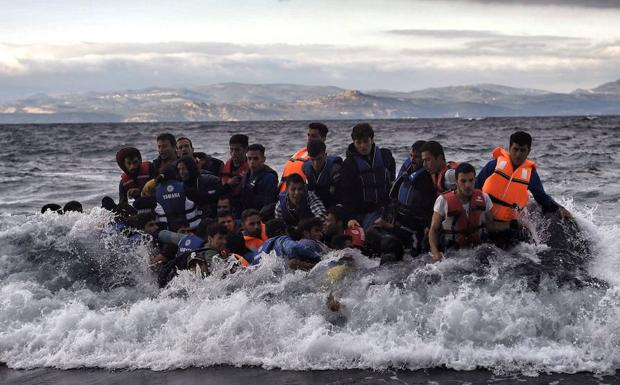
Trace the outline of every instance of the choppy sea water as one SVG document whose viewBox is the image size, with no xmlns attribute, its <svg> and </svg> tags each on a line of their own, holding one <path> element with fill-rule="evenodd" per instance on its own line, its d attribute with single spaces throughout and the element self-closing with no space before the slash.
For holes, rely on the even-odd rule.
<svg viewBox="0 0 620 385">
<path fill-rule="evenodd" d="M 409 144 L 418 139 L 441 141 L 449 159 L 483 166 L 495 146 L 506 145 L 509 134 L 516 129 L 527 129 L 535 138 L 531 158 L 537 161 L 546 190 L 574 213 L 590 244 L 591 256 L 584 267 L 591 276 L 607 282 L 608 286 L 563 286 L 545 277 L 533 291 L 519 266 L 523 259 L 533 263 L 550 250 L 545 244 L 520 246 L 510 254 L 491 249 L 492 258 L 484 269 L 477 265 L 479 250 L 456 256 L 437 265 L 421 260 L 390 268 L 375 268 L 373 262 L 358 256 L 360 267 L 334 289 L 345 308 L 339 315 L 325 309 L 326 284 L 322 265 L 309 274 L 284 274 L 280 260 L 267 257 L 259 268 L 224 279 L 213 276 L 203 281 L 184 273 L 164 290 L 158 289 L 147 266 L 148 258 L 145 247 L 132 248 L 107 226 L 109 216 L 96 207 L 104 194 L 117 198 L 118 171 L 113 157 L 117 149 L 128 144 L 140 148 L 145 159 L 154 159 L 156 134 L 166 131 L 192 138 L 195 148 L 224 159 L 230 134 L 241 132 L 267 147 L 267 163 L 279 171 L 287 157 L 304 144 L 306 122 L 275 122 L 14 126 L 0 126 L 6 144 L 0 158 L 0 360 L 12 368 L 40 368 L 171 369 L 222 365 L 245 366 L 291 370 L 396 369 L 414 370 L 440 367 L 459 370 L 486 369 L 496 374 L 587 373 L 612 374 L 620 365 L 620 229 L 618 225 L 620 117 L 602 117 L 595 120 L 580 118 L 525 118 L 521 119 L 373 121 L 378 145 L 392 149 L 399 164 L 405 158 Z M 328 150 L 343 155 L 353 122 L 329 122 Z M 74 198 L 84 203 L 87 214 L 37 214 L 39 208 L 48 201 L 63 204 Z"/>
</svg>

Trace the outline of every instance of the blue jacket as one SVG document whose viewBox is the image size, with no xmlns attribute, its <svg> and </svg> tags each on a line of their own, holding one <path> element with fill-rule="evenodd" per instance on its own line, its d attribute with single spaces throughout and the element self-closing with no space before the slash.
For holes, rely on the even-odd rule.
<svg viewBox="0 0 620 385">
<path fill-rule="evenodd" d="M 296 241 L 285 235 L 269 238 L 258 250 L 258 252 L 252 264 L 256 264 L 260 263 L 260 257 L 261 253 L 269 253 L 274 250 L 278 257 L 284 257 L 290 259 L 299 259 L 304 261 L 316 263 L 321 260 L 321 256 L 317 248 L 306 242 Z"/>
<path fill-rule="evenodd" d="M 544 212 L 548 212 L 557 211 L 560 207 L 545 191 L 536 169 L 533 169 L 529 184 L 528 189 L 532 194 L 537 203 L 540 204 Z M 481 189 L 489 176 L 492 175 L 497 165 L 497 160 L 494 159 L 488 162 L 482 169 L 476 177 L 475 188 Z"/>
</svg>

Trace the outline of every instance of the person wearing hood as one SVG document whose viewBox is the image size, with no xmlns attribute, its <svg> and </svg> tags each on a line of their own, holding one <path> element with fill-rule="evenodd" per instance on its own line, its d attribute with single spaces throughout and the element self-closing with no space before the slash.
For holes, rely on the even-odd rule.
<svg viewBox="0 0 620 385">
<path fill-rule="evenodd" d="M 359 123 L 353 127 L 351 135 L 353 142 L 348 146 L 346 158 L 342 164 L 339 192 L 340 190 L 343 206 L 349 218 L 354 219 L 365 228 L 371 226 L 376 219 L 380 217 L 381 211 L 389 201 L 390 184 L 394 181 L 396 170 L 395 161 L 389 149 L 380 148 L 374 142 L 374 131 L 369 123 Z"/>
<path fill-rule="evenodd" d="M 161 228 L 173 231 L 178 231 L 185 228 L 196 229 L 201 220 L 195 202 L 188 198 L 184 183 L 177 179 L 177 170 L 176 165 L 172 164 L 165 167 L 163 174 L 157 177 L 157 185 L 155 189 L 155 195 L 157 203 L 155 210 Z"/>
<path fill-rule="evenodd" d="M 148 161 L 143 161 L 139 150 L 133 147 L 127 147 L 119 150 L 116 154 L 116 161 L 119 167 L 122 171 L 121 178 L 119 185 L 119 204 L 127 204 L 129 199 L 135 199 L 140 198 L 141 192 L 145 184 L 154 177 L 154 169 L 152 163 Z"/>
<path fill-rule="evenodd" d="M 187 196 L 196 203 L 203 216 L 214 217 L 216 212 L 216 208 L 219 196 L 222 188 L 220 178 L 207 171 L 200 171 L 193 157 L 191 156 L 184 156 L 179 159 L 176 165 L 178 176 L 183 182 Z"/>
</svg>

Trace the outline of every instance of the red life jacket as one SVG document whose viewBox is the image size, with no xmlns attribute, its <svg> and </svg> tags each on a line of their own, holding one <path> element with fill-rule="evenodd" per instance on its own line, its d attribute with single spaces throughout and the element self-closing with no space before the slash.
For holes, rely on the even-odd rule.
<svg viewBox="0 0 620 385">
<path fill-rule="evenodd" d="M 147 161 L 142 161 L 139 169 L 138 176 L 134 179 L 124 172 L 121 175 L 121 181 L 126 191 L 127 191 L 133 188 L 137 188 L 141 190 L 144 186 L 151 179 L 151 162 Z"/>
<path fill-rule="evenodd" d="M 451 245 L 459 248 L 466 247 L 471 247 L 480 243 L 481 239 L 483 225 L 482 220 L 486 207 L 484 196 L 481 190 L 475 189 L 470 200 L 469 216 L 455 191 L 444 193 L 443 196 L 446 200 L 447 204 L 448 217 L 452 217 L 452 229 L 442 231 L 446 234 L 446 238 L 449 247 Z"/>
<path fill-rule="evenodd" d="M 233 166 L 232 159 L 229 159 L 225 164 L 223 169 L 222 176 L 222 183 L 225 184 L 234 176 L 243 176 L 249 169 L 249 165 L 247 161 L 243 163 L 237 168 L 232 172 Z"/>
<path fill-rule="evenodd" d="M 444 189 L 444 178 L 447 170 L 452 169 L 456 169 L 459 164 L 453 161 L 448 161 L 445 165 L 439 172 L 438 174 L 431 174 L 432 180 L 439 196 L 440 195 L 447 191 Z"/>
</svg>

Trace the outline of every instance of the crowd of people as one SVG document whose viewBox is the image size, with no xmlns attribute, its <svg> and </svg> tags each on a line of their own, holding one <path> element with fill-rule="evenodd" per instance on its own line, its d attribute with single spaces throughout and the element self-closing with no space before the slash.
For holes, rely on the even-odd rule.
<svg viewBox="0 0 620 385">
<path fill-rule="evenodd" d="M 351 131 L 351 142 L 343 159 L 325 146 L 329 127 L 316 121 L 307 126 L 307 145 L 295 153 L 285 165 L 279 179 L 277 171 L 266 165 L 266 148 L 259 143 L 250 144 L 248 135 L 234 134 L 229 139 L 230 158 L 224 161 L 195 150 L 190 138 L 163 133 L 156 138 L 158 157 L 151 161 L 142 159 L 140 151 L 133 147 L 121 148 L 115 156 L 121 172 L 118 203 L 108 196 L 102 200 L 102 207 L 115 213 L 115 227 L 127 235 L 148 234 L 153 242 L 152 268 L 159 272 L 159 284 L 166 285 L 180 270 L 188 269 L 209 275 L 215 263 L 224 263 L 230 272 L 260 263 L 262 254 L 273 252 L 287 261 L 287 268 L 309 270 L 331 249 L 357 248 L 370 257 L 380 258 L 382 263 L 399 262 L 407 251 L 414 258 L 429 251 L 434 261 L 442 261 L 446 250 L 472 247 L 489 241 L 504 249 L 528 239 L 529 234 L 521 222 L 522 213 L 532 195 L 543 211 L 558 211 L 562 218 L 571 218 L 571 214 L 545 193 L 535 162 L 528 159 L 533 140 L 528 133 L 519 130 L 510 136 L 507 149 L 498 146 L 492 153 L 492 158 L 478 173 L 470 163 L 447 161 L 442 145 L 436 141 L 416 141 L 398 172 L 391 151 L 375 142 L 375 130 L 367 123 L 356 124 Z M 78 202 L 70 202 L 65 210 L 82 210 Z M 45 205 L 42 210 L 62 211 L 60 207 Z"/>
</svg>

